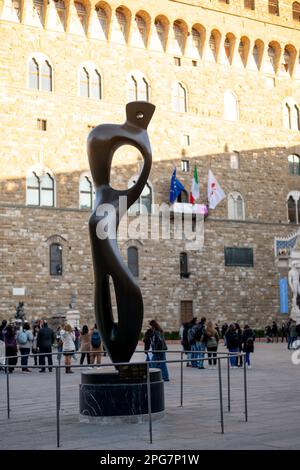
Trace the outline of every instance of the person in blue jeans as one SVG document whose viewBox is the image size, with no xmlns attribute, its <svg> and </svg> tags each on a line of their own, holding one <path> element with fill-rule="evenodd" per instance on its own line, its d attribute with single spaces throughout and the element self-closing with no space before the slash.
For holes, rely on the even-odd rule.
<svg viewBox="0 0 300 470">
<path fill-rule="evenodd" d="M 231 355 L 230 358 L 230 363 L 232 368 L 236 368 L 237 366 L 237 356 L 239 352 L 239 340 L 235 325 L 234 324 L 230 324 L 228 329 L 225 335 L 226 343 L 229 353 L 236 353 L 236 355 Z"/>
<path fill-rule="evenodd" d="M 254 352 L 254 350 L 255 332 L 248 326 L 250 325 L 245 325 L 242 338 L 243 344 L 243 351 L 244 351 L 246 355 L 245 360 L 248 368 L 251 368 L 250 359 L 250 354 Z"/>
<path fill-rule="evenodd" d="M 169 374 L 166 362 L 160 362 L 166 360 L 166 352 L 167 348 L 162 329 L 158 323 L 154 320 L 151 320 L 149 323 L 153 331 L 151 340 L 152 358 L 151 367 L 158 368 L 162 371 L 162 377 L 164 381 L 169 381 Z"/>
</svg>

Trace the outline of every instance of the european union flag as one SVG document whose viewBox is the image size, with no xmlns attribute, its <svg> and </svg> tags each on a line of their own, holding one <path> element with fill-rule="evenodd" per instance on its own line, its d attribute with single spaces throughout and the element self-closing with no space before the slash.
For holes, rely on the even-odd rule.
<svg viewBox="0 0 300 470">
<path fill-rule="evenodd" d="M 170 189 L 169 200 L 172 205 L 176 200 L 178 196 L 184 188 L 184 187 L 181 182 L 177 179 L 176 174 L 176 167 L 173 172 L 170 185 Z"/>
</svg>

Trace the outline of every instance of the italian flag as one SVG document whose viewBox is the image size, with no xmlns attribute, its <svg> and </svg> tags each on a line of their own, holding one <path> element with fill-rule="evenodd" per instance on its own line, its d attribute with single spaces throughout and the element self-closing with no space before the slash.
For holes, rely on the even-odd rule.
<svg viewBox="0 0 300 470">
<path fill-rule="evenodd" d="M 197 168 L 195 165 L 194 170 L 194 172 L 191 190 L 190 197 L 190 203 L 195 204 L 195 203 L 200 196 L 200 192 L 198 178 Z"/>
</svg>

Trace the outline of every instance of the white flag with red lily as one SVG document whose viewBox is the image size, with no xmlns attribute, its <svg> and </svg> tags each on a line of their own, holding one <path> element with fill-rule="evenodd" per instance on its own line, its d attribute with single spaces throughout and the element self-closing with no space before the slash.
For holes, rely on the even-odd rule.
<svg viewBox="0 0 300 470">
<path fill-rule="evenodd" d="M 209 170 L 208 177 L 208 194 L 207 192 L 209 208 L 214 209 L 220 201 L 222 201 L 226 196 L 213 174 L 211 170 Z"/>
<path fill-rule="evenodd" d="M 199 199 L 200 195 L 200 191 L 198 179 L 197 167 L 195 165 L 194 170 L 194 172 L 191 190 L 190 195 L 190 203 L 195 204 L 198 199 Z"/>
</svg>

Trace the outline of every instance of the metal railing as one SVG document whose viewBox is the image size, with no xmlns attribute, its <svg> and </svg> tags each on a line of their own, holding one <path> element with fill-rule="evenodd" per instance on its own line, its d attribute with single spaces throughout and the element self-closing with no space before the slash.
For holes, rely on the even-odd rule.
<svg viewBox="0 0 300 470">
<path fill-rule="evenodd" d="M 184 359 L 183 354 L 191 354 L 191 351 L 167 350 L 168 354 L 176 354 L 180 353 L 180 359 L 176 359 L 162 360 L 156 359 L 149 361 L 127 362 L 101 364 L 102 368 L 114 366 L 114 367 L 130 365 L 147 365 L 147 377 L 146 381 L 147 385 L 148 416 L 149 430 L 149 443 L 153 443 L 152 421 L 151 398 L 151 390 L 150 373 L 151 365 L 162 363 L 171 364 L 175 364 L 180 363 L 180 407 L 183 407 L 184 397 L 184 383 L 183 364 L 200 360 L 204 362 L 216 360 L 218 365 L 218 374 L 220 413 L 221 434 L 224 434 L 224 414 L 223 391 L 221 360 L 227 360 L 227 409 L 230 414 L 231 408 L 231 391 L 230 368 L 230 357 L 243 357 L 243 380 L 244 402 L 244 412 L 245 422 L 248 422 L 248 402 L 247 383 L 246 354 L 241 352 L 230 353 L 222 352 L 213 352 L 214 356 L 209 357 L 205 357 L 206 351 L 192 351 L 197 357 Z M 69 366 L 60 365 L 62 352 L 56 352 L 31 354 L 25 355 L 29 357 L 52 356 L 57 356 L 59 364 L 57 365 L 42 364 L 34 366 L 30 365 L 31 369 L 51 368 L 55 369 L 56 391 L 56 442 L 58 449 L 61 444 L 60 433 L 61 384 L 61 369 Z M 10 419 L 10 378 L 9 368 L 22 369 L 25 365 L 19 365 L 7 364 L 8 359 L 22 358 L 22 354 L 15 356 L 6 356 L 5 359 L 6 364 L 0 366 L 5 370 L 6 376 L 6 393 L 7 419 Z M 99 364 L 72 364 L 71 367 L 84 369 L 99 366 Z M 91 354 L 98 354 L 103 355 L 107 353 L 101 351 L 90 351 Z M 136 350 L 135 353 L 145 353 L 144 350 Z M 78 355 L 82 353 L 78 351 L 73 354 Z M 150 351 L 153 352 L 161 353 L 163 351 Z"/>
</svg>

